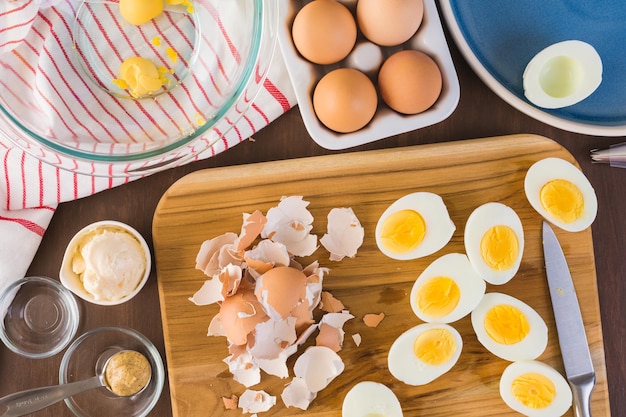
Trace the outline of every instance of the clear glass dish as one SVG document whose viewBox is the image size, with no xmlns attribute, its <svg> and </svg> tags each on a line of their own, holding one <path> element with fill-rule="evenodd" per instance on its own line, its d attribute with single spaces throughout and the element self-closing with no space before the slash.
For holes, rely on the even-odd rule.
<svg viewBox="0 0 626 417">
<path fill-rule="evenodd" d="M 36 359 L 50 357 L 62 351 L 75 336 L 80 322 L 80 313 L 78 305 L 72 294 L 57 281 L 46 277 L 40 277 L 34 276 L 21 279 L 8 286 L 0 296 L 0 338 L 9 349 L 23 356 Z"/>
<path fill-rule="evenodd" d="M 138 351 L 144 355 L 150 363 L 152 371 L 151 379 L 147 386 L 137 394 L 129 397 L 120 397 L 103 387 L 81 393 L 65 399 L 66 406 L 78 417 L 142 417 L 148 415 L 159 399 L 164 385 L 165 375 L 163 361 L 158 351 L 151 341 L 135 330 L 122 327 L 113 326 L 93 329 L 78 337 L 70 346 L 65 353 L 60 364 L 59 379 L 60 384 L 69 383 L 93 377 L 96 373 L 96 368 L 102 355 L 108 355 L 125 349 Z"/>
<path fill-rule="evenodd" d="M 211 146 L 233 127 L 249 108 L 263 84 L 275 51 L 278 11 L 277 3 L 260 0 L 196 0 L 191 11 L 183 6 L 167 6 L 164 14 L 137 27 L 123 20 L 117 2 L 105 0 L 74 0 L 43 7 L 35 17 L 30 30 L 11 52 L 3 54 L 0 75 L 4 88 L 0 90 L 0 133 L 31 155 L 60 168 L 94 176 L 123 177 L 144 175 L 184 163 Z M 122 61 L 131 56 L 145 57 L 166 70 L 167 84 L 149 97 L 136 99 L 115 83 Z"/>
</svg>

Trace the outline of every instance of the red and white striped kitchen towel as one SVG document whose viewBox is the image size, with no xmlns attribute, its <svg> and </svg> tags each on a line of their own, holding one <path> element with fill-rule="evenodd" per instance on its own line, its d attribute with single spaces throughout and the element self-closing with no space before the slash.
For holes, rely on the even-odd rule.
<svg viewBox="0 0 626 417">
<path fill-rule="evenodd" d="M 23 152 L 2 135 L 0 125 L 0 179 L 4 180 L 0 188 L 0 291 L 9 283 L 24 276 L 59 203 L 77 199 L 123 184 L 134 179 L 93 177 L 58 169 Z M 262 89 L 250 109 L 220 141 L 196 157 L 200 159 L 208 158 L 229 148 L 246 139 L 295 105 L 295 97 L 279 52 L 278 51 Z M 29 39 L 28 34 L 54 34 L 54 7 L 75 7 L 77 0 L 0 0 L 0 66 L 3 54 L 11 54 L 20 43 Z M 36 53 L 43 52 L 48 43 L 57 40 L 55 36 L 40 36 L 43 42 L 33 42 L 28 45 Z M 7 90 L 0 79 L 0 93 Z"/>
</svg>

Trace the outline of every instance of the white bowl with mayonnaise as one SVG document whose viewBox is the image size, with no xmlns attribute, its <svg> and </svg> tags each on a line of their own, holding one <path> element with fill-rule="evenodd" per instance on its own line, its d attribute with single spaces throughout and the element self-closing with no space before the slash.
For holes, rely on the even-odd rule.
<svg viewBox="0 0 626 417">
<path fill-rule="evenodd" d="M 79 231 L 70 241 L 65 252 L 61 266 L 60 275 L 61 283 L 80 298 L 92 303 L 102 305 L 115 305 L 123 303 L 134 297 L 144 286 L 149 276 L 151 267 L 151 257 L 150 250 L 144 238 L 133 227 L 120 222 L 107 220 L 90 224 Z"/>
</svg>

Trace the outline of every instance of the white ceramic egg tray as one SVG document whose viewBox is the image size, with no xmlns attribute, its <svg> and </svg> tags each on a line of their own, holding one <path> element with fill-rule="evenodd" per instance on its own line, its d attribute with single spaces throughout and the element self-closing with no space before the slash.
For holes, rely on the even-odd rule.
<svg viewBox="0 0 626 417">
<path fill-rule="evenodd" d="M 280 14 L 278 40 L 295 93 L 300 111 L 306 128 L 315 142 L 326 149 L 335 150 L 350 148 L 435 124 L 446 119 L 455 109 L 459 101 L 460 91 L 458 79 L 434 0 L 424 0 L 424 15 L 423 20 L 416 34 L 406 42 L 401 45 L 393 47 L 379 47 L 382 59 L 402 49 L 415 49 L 426 53 L 436 61 L 442 73 L 443 81 L 442 91 L 436 103 L 426 111 L 415 115 L 403 115 L 392 110 L 380 99 L 375 116 L 369 124 L 360 130 L 350 133 L 337 133 L 325 127 L 317 118 L 313 108 L 312 95 L 314 87 L 324 74 L 336 68 L 345 67 L 358 68 L 359 62 L 368 61 L 368 56 L 352 56 L 358 51 L 359 55 L 366 51 L 372 51 L 373 44 L 369 43 L 359 31 L 356 47 L 348 57 L 336 64 L 330 65 L 320 65 L 314 64 L 303 58 L 296 49 L 291 37 L 291 27 L 296 14 L 308 1 L 300 0 L 280 0 Z M 342 1 L 353 13 L 356 1 Z M 365 73 L 375 80 L 378 69 Z"/>
</svg>

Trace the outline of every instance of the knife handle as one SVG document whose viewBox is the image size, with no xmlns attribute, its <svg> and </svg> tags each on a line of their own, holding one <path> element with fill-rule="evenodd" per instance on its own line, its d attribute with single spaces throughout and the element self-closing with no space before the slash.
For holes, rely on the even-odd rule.
<svg viewBox="0 0 626 417">
<path fill-rule="evenodd" d="M 573 398 L 574 413 L 576 417 L 591 417 L 591 396 L 595 383 L 595 374 L 589 375 L 582 375 L 574 380 L 570 380 L 570 384 L 572 388 Z"/>
</svg>

